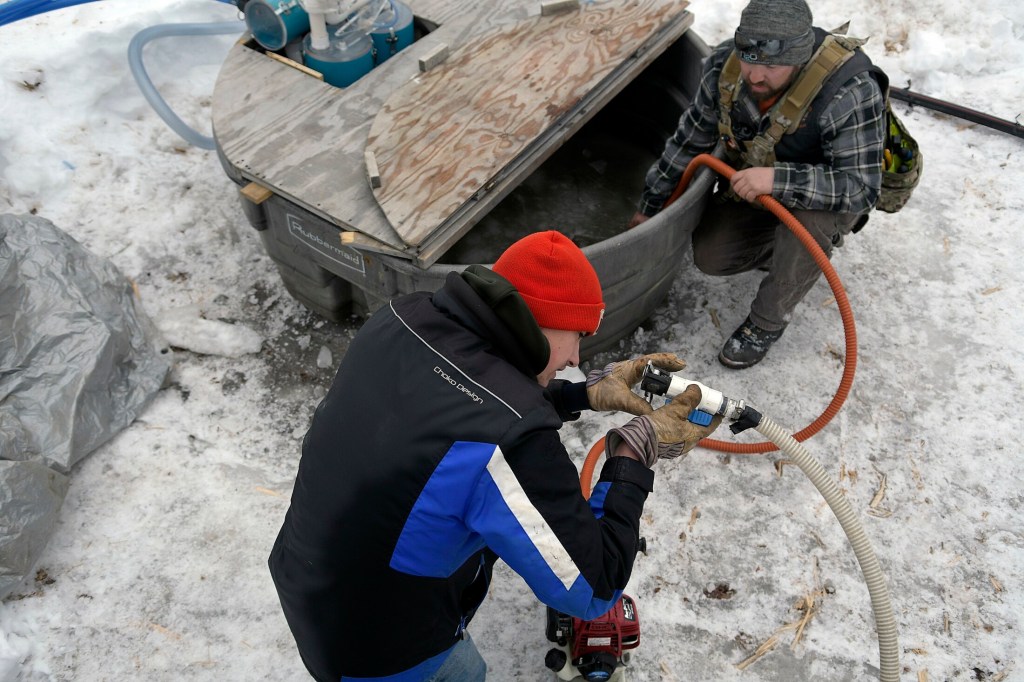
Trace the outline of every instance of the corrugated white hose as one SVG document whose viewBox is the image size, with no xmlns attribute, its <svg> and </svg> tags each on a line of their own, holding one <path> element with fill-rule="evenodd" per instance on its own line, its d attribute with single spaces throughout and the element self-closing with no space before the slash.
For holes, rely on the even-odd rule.
<svg viewBox="0 0 1024 682">
<path fill-rule="evenodd" d="M 880 681 L 885 682 L 899 682 L 899 654 L 895 619 L 888 589 L 880 565 L 872 547 L 854 510 L 835 482 L 816 459 L 791 435 L 767 417 L 763 416 L 755 429 L 768 439 L 797 464 L 819 491 L 835 515 L 849 540 L 859 563 L 868 589 L 875 618 L 879 647 L 880 665 Z"/>
</svg>

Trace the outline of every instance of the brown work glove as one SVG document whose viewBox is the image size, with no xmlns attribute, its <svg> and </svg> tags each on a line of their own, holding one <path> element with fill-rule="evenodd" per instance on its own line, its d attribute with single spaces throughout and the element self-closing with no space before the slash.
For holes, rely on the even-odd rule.
<svg viewBox="0 0 1024 682">
<path fill-rule="evenodd" d="M 660 369 L 672 372 L 685 368 L 685 362 L 672 353 L 656 353 L 645 355 L 634 359 L 609 364 L 600 370 L 592 370 L 587 377 L 587 395 L 592 410 L 599 411 L 622 411 L 637 415 L 651 414 L 652 409 L 648 402 L 632 391 L 632 387 L 640 381 L 648 361 Z"/>
<path fill-rule="evenodd" d="M 623 441 L 635 452 L 646 466 L 651 467 L 660 458 L 675 458 L 693 449 L 699 441 L 714 431 L 722 421 L 722 417 L 717 414 L 708 426 L 702 427 L 688 421 L 687 416 L 701 401 L 701 392 L 697 386 L 690 386 L 686 391 L 674 398 L 671 402 L 647 415 L 637 416 L 625 425 L 611 430 L 606 437 L 606 457 L 612 456 Z"/>
</svg>

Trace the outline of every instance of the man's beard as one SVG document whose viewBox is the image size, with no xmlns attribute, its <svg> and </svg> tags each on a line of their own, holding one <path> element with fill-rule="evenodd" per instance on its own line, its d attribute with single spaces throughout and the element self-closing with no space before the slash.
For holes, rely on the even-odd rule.
<svg viewBox="0 0 1024 682">
<path fill-rule="evenodd" d="M 752 99 L 759 103 L 771 100 L 777 97 L 784 90 L 774 90 L 770 89 L 762 90 L 755 90 L 752 86 L 748 86 Z"/>
<path fill-rule="evenodd" d="M 778 88 L 773 89 L 755 90 L 753 84 L 746 83 L 747 88 L 753 100 L 759 103 L 772 100 L 784 93 L 793 83 L 796 79 L 799 71 L 793 73 L 789 79 L 782 85 Z"/>
</svg>

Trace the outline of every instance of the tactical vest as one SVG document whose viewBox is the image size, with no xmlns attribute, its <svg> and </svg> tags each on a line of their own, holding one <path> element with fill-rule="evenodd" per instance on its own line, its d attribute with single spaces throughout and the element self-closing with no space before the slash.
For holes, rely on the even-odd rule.
<svg viewBox="0 0 1024 682">
<path fill-rule="evenodd" d="M 761 132 L 763 117 L 750 98 L 736 99 L 741 83 L 739 57 L 734 49 L 724 64 L 719 80 L 719 131 L 726 144 L 728 160 L 738 168 L 771 166 L 775 161 L 817 164 L 825 161 L 820 139 L 819 115 L 845 83 L 856 74 L 867 72 L 875 79 L 884 95 L 888 94 L 888 77 L 858 48 L 864 41 L 830 33 L 815 27 L 814 54 L 793 83 L 768 112 L 768 127 Z"/>
</svg>

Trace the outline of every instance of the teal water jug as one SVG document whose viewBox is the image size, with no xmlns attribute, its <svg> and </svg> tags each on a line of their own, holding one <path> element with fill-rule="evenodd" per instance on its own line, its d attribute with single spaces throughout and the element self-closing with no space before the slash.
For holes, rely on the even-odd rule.
<svg viewBox="0 0 1024 682">
<path fill-rule="evenodd" d="M 312 47 L 311 36 L 307 35 L 303 42 L 303 53 L 305 65 L 323 74 L 325 82 L 341 88 L 351 85 L 373 68 L 372 42 L 369 36 L 363 31 L 353 27 L 338 33 L 328 27 L 330 42 L 328 48 L 321 50 Z"/>
<path fill-rule="evenodd" d="M 298 38 L 310 30 L 309 16 L 296 0 L 250 0 L 245 6 L 244 14 L 247 27 L 255 40 L 267 50 L 276 51 L 284 48 L 287 43 Z"/>
<path fill-rule="evenodd" d="M 377 16 L 369 33 L 373 43 L 375 63 L 379 65 L 402 49 L 412 44 L 414 36 L 413 19 L 412 10 L 405 4 L 396 0 L 388 0 L 383 9 Z"/>
</svg>

